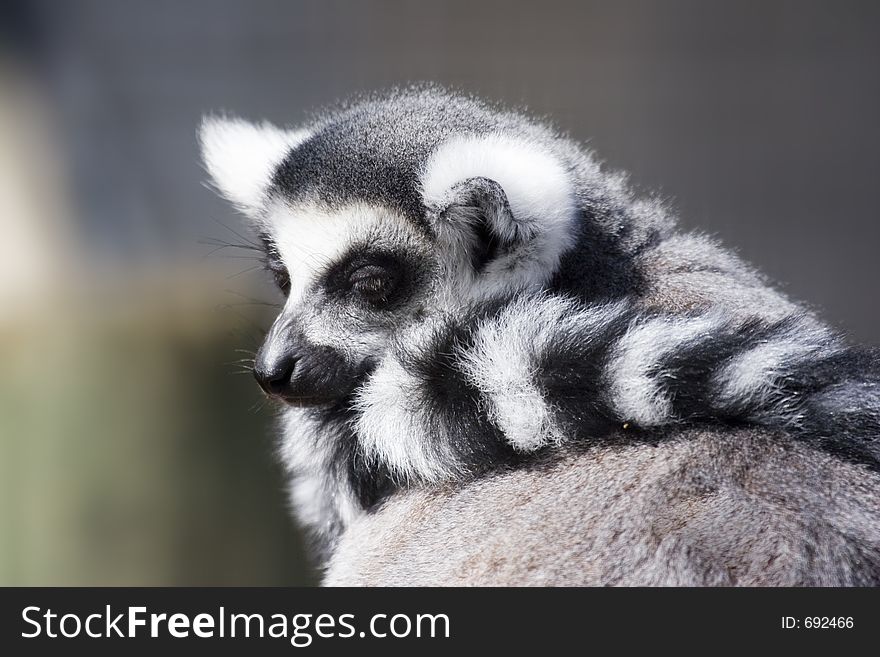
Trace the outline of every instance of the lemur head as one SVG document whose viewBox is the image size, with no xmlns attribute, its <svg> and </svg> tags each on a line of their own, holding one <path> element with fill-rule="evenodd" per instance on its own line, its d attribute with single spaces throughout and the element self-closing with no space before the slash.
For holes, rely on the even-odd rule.
<svg viewBox="0 0 880 657">
<path fill-rule="evenodd" d="M 268 266 L 287 299 L 256 357 L 255 376 L 268 393 L 296 405 L 325 404 L 347 395 L 382 356 L 395 334 L 434 315 L 501 294 L 540 289 L 552 278 L 575 233 L 577 205 L 565 150 L 553 133 L 516 115 L 496 111 L 483 104 L 432 88 L 370 99 L 320 117 L 302 129 L 290 130 L 228 118 L 206 118 L 200 132 L 204 161 L 216 187 L 250 219 L 264 242 Z"/>
</svg>

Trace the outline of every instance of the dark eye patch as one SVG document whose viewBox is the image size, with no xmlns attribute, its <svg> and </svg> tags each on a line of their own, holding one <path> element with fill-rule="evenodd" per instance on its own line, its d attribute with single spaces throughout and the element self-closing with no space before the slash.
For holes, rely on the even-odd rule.
<svg viewBox="0 0 880 657">
<path fill-rule="evenodd" d="M 323 285 L 327 294 L 359 303 L 365 303 L 375 308 L 390 309 L 400 304 L 409 297 L 418 276 L 418 266 L 405 254 L 368 247 L 355 247 L 326 271 L 323 278 Z"/>
<path fill-rule="evenodd" d="M 288 297 L 290 290 L 290 282 L 289 273 L 281 258 L 276 246 L 274 242 L 268 234 L 260 232 L 259 237 L 263 246 L 264 254 L 264 263 L 265 267 L 272 275 L 276 284 L 284 295 Z"/>
</svg>

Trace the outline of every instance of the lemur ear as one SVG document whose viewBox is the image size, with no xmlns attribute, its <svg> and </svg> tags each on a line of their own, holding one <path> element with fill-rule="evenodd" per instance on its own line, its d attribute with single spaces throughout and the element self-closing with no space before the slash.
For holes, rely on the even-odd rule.
<svg viewBox="0 0 880 657">
<path fill-rule="evenodd" d="M 523 238 L 517 234 L 517 224 L 512 215 L 508 199 L 502 187 L 497 181 L 483 177 L 472 177 L 454 184 L 447 194 L 446 202 L 437 208 L 436 224 L 443 224 L 453 231 L 466 231 L 466 233 L 458 236 L 464 242 L 469 236 L 471 244 L 462 246 L 469 254 L 474 271 L 482 271 L 486 265 Z"/>
<path fill-rule="evenodd" d="M 555 270 L 560 254 L 571 244 L 576 206 L 572 184 L 567 171 L 556 157 L 537 144 L 500 135 L 457 137 L 441 145 L 429 158 L 421 178 L 423 198 L 439 239 L 461 253 L 467 252 L 476 270 L 490 274 L 497 270 L 515 275 L 513 268 L 527 268 L 532 276 L 543 270 Z"/>
<path fill-rule="evenodd" d="M 219 192 L 247 215 L 259 212 L 274 171 L 292 149 L 308 138 L 308 132 L 282 129 L 267 122 L 254 124 L 241 119 L 206 116 L 202 121 L 198 133 L 203 162 Z"/>
</svg>

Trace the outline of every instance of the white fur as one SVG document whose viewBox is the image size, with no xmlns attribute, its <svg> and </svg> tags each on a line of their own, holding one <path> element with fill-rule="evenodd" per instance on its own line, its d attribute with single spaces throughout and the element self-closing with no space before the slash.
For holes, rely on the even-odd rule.
<svg viewBox="0 0 880 657">
<path fill-rule="evenodd" d="M 507 327 L 499 327 L 495 331 L 480 331 L 474 351 L 466 357 L 467 370 L 474 384 L 488 396 L 490 401 L 489 416 L 503 433 L 508 442 L 517 450 L 525 452 L 533 451 L 549 443 L 562 443 L 563 436 L 559 428 L 554 423 L 549 405 L 533 381 L 535 364 L 531 343 L 538 337 L 533 334 L 506 334 Z"/>
<path fill-rule="evenodd" d="M 514 252 L 490 264 L 479 279 L 487 294 L 514 288 L 540 288 L 555 271 L 561 256 L 572 244 L 573 228 L 577 207 L 569 173 L 558 159 L 538 144 L 497 134 L 492 135 L 454 137 L 437 148 L 424 167 L 421 177 L 422 194 L 426 205 L 436 213 L 441 212 L 451 201 L 450 195 L 457 184 L 475 177 L 491 179 L 500 185 L 507 197 L 512 217 L 504 213 L 494 213 L 489 218 L 493 229 L 502 240 L 515 242 L 520 245 Z M 448 240 L 450 249 L 458 255 L 466 254 L 456 236 L 456 227 L 438 226 L 438 237 Z"/>
<path fill-rule="evenodd" d="M 430 156 L 421 179 L 424 199 L 431 206 L 438 207 L 449 201 L 447 196 L 456 184 L 475 177 L 484 177 L 495 181 L 501 186 L 507 196 L 516 224 L 495 226 L 500 236 L 508 241 L 516 238 L 517 229 L 536 232 L 543 227 L 559 225 L 567 227 L 574 213 L 575 205 L 571 184 L 567 173 L 557 159 L 536 145 L 522 139 L 514 139 L 501 135 L 454 137 L 443 144 Z"/>
<path fill-rule="evenodd" d="M 266 189 L 276 169 L 290 151 L 308 137 L 308 131 L 286 130 L 266 122 L 255 124 L 236 118 L 223 118 L 210 116 L 204 118 L 199 130 L 203 161 L 217 188 L 225 197 L 246 214 L 254 215 L 259 213 L 265 200 Z"/>
<path fill-rule="evenodd" d="M 309 291 L 329 265 L 339 260 L 348 249 L 365 242 L 378 246 L 406 248 L 414 254 L 425 248 L 417 231 L 412 224 L 396 213 L 382 207 L 359 203 L 331 210 L 314 204 L 289 205 L 281 200 L 270 204 L 263 220 L 290 278 L 291 288 L 283 315 L 295 317 L 312 343 L 333 347 L 356 361 L 368 354 L 375 353 L 383 346 L 387 336 L 371 332 L 367 326 L 358 325 L 358 317 L 351 315 L 341 318 L 316 315 L 316 307 L 308 302 Z"/>
<path fill-rule="evenodd" d="M 800 323 L 783 335 L 778 336 L 736 356 L 716 374 L 715 380 L 724 403 L 758 402 L 764 407 L 778 389 L 779 378 L 789 369 L 793 360 L 804 360 L 820 352 L 825 356 L 831 355 L 842 347 L 831 336 L 830 331 L 824 327 L 811 323 Z"/>
<path fill-rule="evenodd" d="M 535 383 L 536 368 L 551 341 L 569 336 L 582 341 L 599 332 L 604 325 L 614 320 L 626 308 L 623 303 L 584 310 L 571 300 L 554 296 L 525 297 L 507 306 L 495 317 L 481 325 L 477 332 L 473 349 L 462 356 L 463 369 L 474 385 L 488 396 L 490 417 L 515 449 L 525 452 L 533 451 L 551 444 L 561 444 L 565 439 L 564 431 L 554 422 L 552 404 L 545 399 Z"/>
<path fill-rule="evenodd" d="M 359 237 L 366 234 L 380 222 L 377 213 L 363 206 L 357 206 L 338 212 L 331 212 L 317 206 L 307 205 L 292 207 L 282 202 L 274 203 L 267 213 L 266 223 L 278 254 L 287 269 L 291 285 L 287 306 L 298 305 L 317 273 L 339 258 Z"/>
<path fill-rule="evenodd" d="M 434 482 L 450 478 L 454 473 L 447 469 L 454 460 L 451 454 L 443 453 L 447 448 L 446 442 L 433 442 L 431 437 L 437 434 L 438 427 L 429 426 L 420 405 L 420 392 L 421 382 L 407 372 L 396 358 L 385 358 L 358 393 L 354 406 L 360 413 L 357 422 L 356 431 L 367 458 L 376 463 L 383 463 L 390 468 L 393 478 L 399 482 L 414 481 Z"/>
<path fill-rule="evenodd" d="M 282 415 L 282 442 L 279 449 L 279 456 L 290 476 L 289 495 L 290 501 L 300 522 L 320 535 L 327 535 L 333 530 L 332 523 L 338 523 L 341 527 L 348 526 L 362 511 L 345 476 L 338 478 L 331 477 L 334 470 L 332 466 L 333 452 L 329 437 L 323 434 L 321 429 L 303 408 L 287 407 Z"/>
<path fill-rule="evenodd" d="M 413 245 L 417 238 L 416 230 L 406 220 L 396 213 L 378 206 L 358 203 L 334 210 L 311 204 L 291 206 L 283 202 L 277 202 L 270 207 L 264 221 L 280 257 L 287 268 L 291 283 L 289 303 L 295 305 L 301 301 L 303 295 L 314 280 L 315 275 L 343 255 L 346 250 L 359 242 L 368 241 L 374 242 L 381 241 L 394 246 Z"/>
<path fill-rule="evenodd" d="M 608 368 L 611 378 L 611 388 L 614 407 L 622 418 L 645 427 L 657 426 L 672 417 L 671 400 L 667 398 L 654 376 L 653 370 L 663 358 L 676 349 L 696 339 L 707 336 L 722 323 L 722 318 L 715 313 L 694 318 L 657 318 L 632 326 L 615 346 L 614 355 Z"/>
</svg>

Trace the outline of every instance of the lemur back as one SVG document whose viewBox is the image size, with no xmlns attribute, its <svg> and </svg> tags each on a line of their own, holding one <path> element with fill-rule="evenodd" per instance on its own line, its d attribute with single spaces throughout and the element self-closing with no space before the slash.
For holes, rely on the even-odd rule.
<svg viewBox="0 0 880 657">
<path fill-rule="evenodd" d="M 608 443 L 485 477 L 471 483 L 405 490 L 372 513 L 359 518 L 343 536 L 326 572 L 325 584 L 335 586 L 859 586 L 878 584 L 880 513 L 873 475 L 859 467 L 813 450 L 781 434 L 755 429 L 683 429 L 642 442 L 622 434 Z"/>
</svg>

